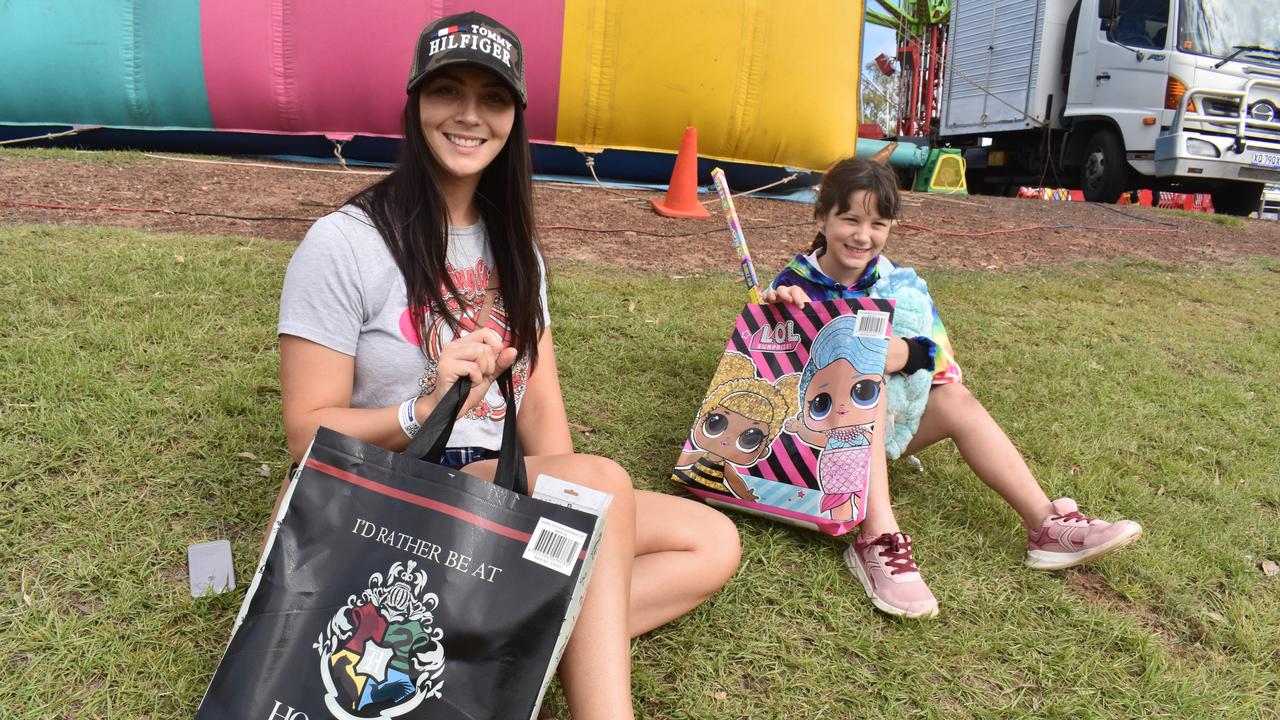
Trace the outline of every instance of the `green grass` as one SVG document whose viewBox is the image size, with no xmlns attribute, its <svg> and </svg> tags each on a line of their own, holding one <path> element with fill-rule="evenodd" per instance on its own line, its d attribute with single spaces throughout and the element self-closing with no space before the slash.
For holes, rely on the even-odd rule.
<svg viewBox="0 0 1280 720">
<path fill-rule="evenodd" d="M 899 463 L 891 468 L 896 507 L 944 613 L 934 622 L 898 622 L 876 613 L 838 557 L 845 542 L 739 515 L 744 548 L 743 568 L 724 590 L 694 613 L 635 642 L 634 690 L 639 714 L 653 718 L 1276 717 L 1280 690 L 1280 582 L 1257 569 L 1262 559 L 1280 560 L 1280 389 L 1280 263 L 1271 258 L 1222 272 L 1134 262 L 1008 274 L 937 272 L 929 275 L 970 386 L 1013 437 L 1051 496 L 1073 495 L 1090 511 L 1139 519 L 1148 530 L 1141 543 L 1090 568 L 1051 574 L 1025 570 L 1015 515 L 972 475 L 949 443 L 922 453 L 923 475 Z M 245 238 L 172 236 L 100 228 L 0 227 L 0 492 L 0 589 L 0 717 L 190 717 L 226 642 L 287 457 L 280 422 L 274 327 L 279 284 L 293 245 Z M 578 449 L 619 459 L 641 487 L 669 490 L 666 477 L 744 295 L 732 277 L 677 279 L 553 264 L 552 309 L 562 378 Z M 241 589 L 222 597 L 191 599 L 186 588 L 185 545 L 221 537 L 232 539 Z"/>
<path fill-rule="evenodd" d="M 1215 213 L 1209 213 L 1194 211 L 1173 209 L 1165 211 L 1178 216 L 1204 221 L 1216 223 L 1225 227 L 1234 229 L 1244 227 L 1245 223 L 1244 219 L 1240 217 Z"/>
<path fill-rule="evenodd" d="M 7 160 L 16 161 L 20 160 L 25 161 L 44 159 L 68 159 L 92 165 L 118 165 L 145 162 L 157 162 L 138 151 L 106 150 L 87 151 L 65 148 L 31 148 L 18 145 L 0 146 L 0 162 Z M 190 157 L 207 157 L 195 155 Z"/>
</svg>

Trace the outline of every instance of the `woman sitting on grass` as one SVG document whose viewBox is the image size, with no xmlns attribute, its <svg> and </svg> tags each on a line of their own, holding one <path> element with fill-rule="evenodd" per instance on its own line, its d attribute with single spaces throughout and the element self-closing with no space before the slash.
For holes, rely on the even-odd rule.
<svg viewBox="0 0 1280 720">
<path fill-rule="evenodd" d="M 559 671 L 572 715 L 580 720 L 632 718 L 629 639 L 688 612 L 721 587 L 737 568 L 739 549 L 736 529 L 724 515 L 697 503 L 668 495 L 633 491 L 627 472 L 610 460 L 574 453 L 556 367 L 542 262 L 533 224 L 531 167 L 524 115 L 526 99 L 521 42 L 510 30 L 481 14 L 471 13 L 436 20 L 422 31 L 408 84 L 403 116 L 404 140 L 397 169 L 312 226 L 289 264 L 282 296 L 279 325 L 284 423 L 291 455 L 298 460 L 321 425 L 395 451 L 404 450 L 422 419 L 459 378 L 469 377 L 473 388 L 449 442 L 445 462 L 472 474 L 492 478 L 506 413 L 519 413 L 518 436 L 525 451 L 531 487 L 542 473 L 603 490 L 614 496 L 589 591 Z M 506 406 L 492 380 L 512 367 L 517 407 Z M 445 42 L 477 28 L 488 41 Z"/>
</svg>

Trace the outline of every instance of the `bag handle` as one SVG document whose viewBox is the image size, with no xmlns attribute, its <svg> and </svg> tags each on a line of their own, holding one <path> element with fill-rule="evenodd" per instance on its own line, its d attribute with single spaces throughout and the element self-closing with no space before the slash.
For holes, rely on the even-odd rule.
<svg viewBox="0 0 1280 720">
<path fill-rule="evenodd" d="M 404 454 L 438 464 L 445 451 L 457 417 L 471 390 L 470 377 L 461 377 L 456 380 L 422 424 L 418 432 L 405 449 Z M 511 369 L 507 369 L 496 381 L 508 408 L 503 424 L 503 433 L 494 483 L 504 488 L 528 496 L 528 483 L 522 450 L 517 436 L 515 396 Z"/>
<path fill-rule="evenodd" d="M 426 420 L 422 422 L 418 431 L 405 449 L 404 454 L 433 463 L 439 463 L 447 446 L 447 442 L 452 433 L 457 415 L 462 410 L 461 406 L 470 391 L 471 385 L 470 378 L 465 376 L 457 379 L 441 398 Z"/>
<path fill-rule="evenodd" d="M 495 483 L 507 489 L 522 495 L 529 495 L 529 487 L 523 451 L 518 438 L 516 423 L 517 409 L 513 381 L 512 372 L 509 368 L 497 380 L 508 411 L 504 419 L 503 436 L 500 448 Z"/>
</svg>

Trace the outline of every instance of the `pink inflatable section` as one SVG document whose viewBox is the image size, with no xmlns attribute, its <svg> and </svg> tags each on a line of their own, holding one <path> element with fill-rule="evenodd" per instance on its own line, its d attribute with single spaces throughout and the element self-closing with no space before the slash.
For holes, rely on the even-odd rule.
<svg viewBox="0 0 1280 720">
<path fill-rule="evenodd" d="M 420 3 L 401 0 L 365 0 L 359 4 L 343 0 L 219 0 L 201 2 L 202 49 L 206 89 L 216 130 L 302 134 L 323 134 L 341 140 L 354 134 L 400 136 L 400 113 L 405 100 L 404 88 L 418 32 L 430 19 L 474 9 L 493 17 L 519 34 L 525 46 L 529 103 L 526 115 L 532 140 L 555 141 L 565 0 L 428 0 Z"/>
</svg>

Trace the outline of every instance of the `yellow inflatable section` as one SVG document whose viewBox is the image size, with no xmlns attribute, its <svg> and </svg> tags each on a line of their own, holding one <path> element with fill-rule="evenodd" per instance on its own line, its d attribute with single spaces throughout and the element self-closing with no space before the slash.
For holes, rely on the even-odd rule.
<svg viewBox="0 0 1280 720">
<path fill-rule="evenodd" d="M 857 127 L 863 2 L 855 0 L 566 0 L 556 136 L 557 142 L 587 150 L 614 148 L 677 150 L 685 126 L 697 127 L 700 156 L 824 171 L 836 160 L 853 154 Z"/>
</svg>

